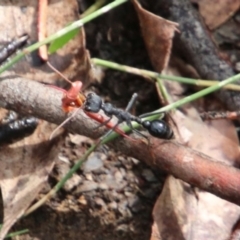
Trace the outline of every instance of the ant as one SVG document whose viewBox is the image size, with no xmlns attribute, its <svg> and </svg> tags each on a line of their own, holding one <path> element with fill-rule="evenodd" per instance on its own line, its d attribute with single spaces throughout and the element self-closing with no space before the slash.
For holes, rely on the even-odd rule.
<svg viewBox="0 0 240 240">
<path fill-rule="evenodd" d="M 133 115 L 129 113 L 129 111 L 133 105 L 138 95 L 135 92 L 133 95 L 127 106 L 126 110 L 119 109 L 115 107 L 110 103 L 104 103 L 100 96 L 94 93 L 89 93 L 86 98 L 83 109 L 88 112 L 92 112 L 97 113 L 101 110 L 110 118 L 105 122 L 101 124 L 103 125 L 107 124 L 106 123 L 111 121 L 114 115 L 118 120 L 118 122 L 113 127 L 111 131 L 106 134 L 110 134 L 120 123 L 124 122 L 128 123 L 127 124 L 131 129 L 133 131 L 145 138 L 146 138 L 146 136 L 137 130 L 133 128 L 131 121 L 134 121 L 141 125 L 153 136 L 159 138 L 167 139 L 171 139 L 173 137 L 173 133 L 170 127 L 162 120 L 155 120 L 151 121 L 145 120 L 145 121 L 141 118 Z"/>
<path fill-rule="evenodd" d="M 115 131 L 121 135 L 130 138 L 117 126 L 121 123 L 126 122 L 129 127 L 135 132 L 142 137 L 147 138 L 144 134 L 133 128 L 131 121 L 134 121 L 143 126 L 153 136 L 158 138 L 169 139 L 173 138 L 173 132 L 171 128 L 162 120 L 155 120 L 151 121 L 145 120 L 145 121 L 140 117 L 135 116 L 129 113 L 129 111 L 133 105 L 137 97 L 137 93 L 134 93 L 125 110 L 119 109 L 115 107 L 110 103 L 104 103 L 100 96 L 94 93 L 90 93 L 86 96 L 81 93 L 82 83 L 81 81 L 77 81 L 73 82 L 69 81 L 65 76 L 56 69 L 47 61 L 48 66 L 56 72 L 68 82 L 71 84 L 71 88 L 67 91 L 65 90 L 61 90 L 65 93 L 62 99 L 62 107 L 65 112 L 69 112 L 75 108 L 82 108 L 87 115 L 102 124 L 99 126 L 106 126 L 111 129 L 103 136 L 105 137 L 113 131 Z M 65 124 L 71 118 L 78 112 L 76 111 L 73 115 L 68 118 L 53 132 L 51 137 L 57 129 Z M 109 118 L 107 119 L 98 113 L 101 109 Z M 118 120 L 114 126 L 111 121 L 114 115 Z"/>
</svg>

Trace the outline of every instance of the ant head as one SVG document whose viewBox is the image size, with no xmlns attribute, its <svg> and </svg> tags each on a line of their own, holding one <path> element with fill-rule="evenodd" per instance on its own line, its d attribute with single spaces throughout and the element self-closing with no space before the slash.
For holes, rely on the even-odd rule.
<svg viewBox="0 0 240 240">
<path fill-rule="evenodd" d="M 89 93 L 86 98 L 86 100 L 84 104 L 84 110 L 90 112 L 92 112 L 96 113 L 100 111 L 102 104 L 102 99 L 97 95 L 93 93 Z"/>
</svg>

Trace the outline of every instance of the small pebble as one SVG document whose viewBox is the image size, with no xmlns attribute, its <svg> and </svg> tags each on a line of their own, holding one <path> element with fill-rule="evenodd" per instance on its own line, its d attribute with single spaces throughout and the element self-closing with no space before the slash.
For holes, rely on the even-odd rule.
<svg viewBox="0 0 240 240">
<path fill-rule="evenodd" d="M 123 176 L 120 171 L 117 171 L 114 175 L 116 182 L 119 183 L 122 181 L 123 177 Z"/>
<path fill-rule="evenodd" d="M 157 179 L 151 170 L 147 169 L 144 169 L 142 172 L 142 176 L 149 182 L 157 182 L 158 180 Z"/>
<path fill-rule="evenodd" d="M 105 190 L 109 189 L 109 186 L 105 183 L 99 183 L 98 187 L 100 188 L 98 189 Z"/>
<path fill-rule="evenodd" d="M 84 183 L 78 188 L 78 192 L 85 192 L 92 191 L 98 188 L 98 184 L 96 182 L 90 181 L 84 181 Z"/>
<path fill-rule="evenodd" d="M 65 183 L 63 188 L 65 189 L 63 190 L 70 191 L 75 187 L 79 185 L 82 181 L 82 179 L 79 175 L 75 174 L 69 179 L 70 180 Z"/>
<path fill-rule="evenodd" d="M 132 158 L 131 159 L 134 165 L 135 163 L 135 165 L 139 164 L 140 161 L 138 159 Z"/>
<path fill-rule="evenodd" d="M 128 232 L 129 228 L 127 224 L 123 224 L 119 225 L 116 229 L 117 231 Z"/>
<path fill-rule="evenodd" d="M 95 201 L 96 205 L 103 207 L 106 206 L 105 201 L 104 203 L 103 199 L 99 198 L 95 198 Z"/>
<path fill-rule="evenodd" d="M 111 209 L 117 209 L 117 203 L 114 201 L 110 203 L 109 202 L 108 207 Z"/>
<path fill-rule="evenodd" d="M 85 178 L 90 181 L 93 181 L 93 177 L 92 174 L 88 173 L 86 175 L 85 173 Z"/>
<path fill-rule="evenodd" d="M 98 153 L 94 153 L 92 154 L 91 154 L 86 162 L 84 163 L 82 168 L 85 173 L 88 172 L 89 172 L 100 169 L 103 165 L 104 156 L 106 155 Z"/>
<path fill-rule="evenodd" d="M 85 197 L 83 195 L 78 198 L 78 202 L 83 205 L 87 205 L 87 201 Z"/>
</svg>

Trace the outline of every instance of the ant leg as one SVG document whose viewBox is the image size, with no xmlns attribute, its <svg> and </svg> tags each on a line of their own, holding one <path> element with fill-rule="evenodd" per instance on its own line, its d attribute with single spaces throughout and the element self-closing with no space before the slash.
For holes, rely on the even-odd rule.
<svg viewBox="0 0 240 240">
<path fill-rule="evenodd" d="M 98 126 L 93 128 L 93 130 L 95 130 L 103 126 L 106 126 L 112 119 L 112 117 L 110 117 L 110 118 L 103 122 Z"/>
<path fill-rule="evenodd" d="M 112 128 L 113 129 L 111 129 L 103 135 L 100 139 L 101 142 L 102 140 L 102 139 L 106 138 L 108 136 L 114 131 L 115 131 L 115 130 L 120 123 L 122 123 L 122 121 L 118 121 Z"/>
<path fill-rule="evenodd" d="M 127 125 L 131 128 L 132 131 L 146 139 L 148 143 L 149 146 L 150 144 L 149 138 L 138 130 L 133 128 L 131 121 L 129 121 L 128 123 L 127 121 Z"/>
<path fill-rule="evenodd" d="M 136 129 L 132 129 L 132 131 L 146 139 L 148 142 L 149 143 L 150 143 L 149 140 L 149 138 L 145 135 Z"/>
<path fill-rule="evenodd" d="M 134 93 L 131 98 L 125 110 L 127 112 L 129 112 L 137 98 L 138 97 L 137 93 Z M 115 130 L 119 124 L 123 122 L 124 121 L 119 121 L 113 126 L 114 127 L 110 130 L 100 138 L 101 140 L 105 138 L 109 135 L 114 131 L 115 131 Z M 135 128 L 134 130 L 131 124 L 131 121 L 130 124 L 128 123 L 129 126 L 134 132 Z M 106 123 L 106 122 L 110 121 L 112 118 L 112 116 L 109 120 L 105 121 L 104 126 Z M 146 138 L 148 137 L 144 136 L 143 136 L 144 135 L 139 132 L 138 134 L 140 134 L 142 136 Z M 102 123 L 100 126 L 103 125 Z"/>
<path fill-rule="evenodd" d="M 129 111 L 132 107 L 138 96 L 137 93 L 134 93 L 131 98 L 125 110 L 126 112 L 130 112 Z M 105 138 L 109 135 L 114 131 L 115 131 L 115 130 L 119 124 L 123 122 L 124 121 L 119 121 L 113 126 L 114 127 L 105 134 L 101 137 L 101 140 Z M 112 118 L 112 117 L 106 121 L 99 126 L 99 127 L 103 125 L 107 125 L 105 124 L 108 123 Z M 134 130 L 130 122 L 130 125 L 129 125 L 132 130 Z"/>
<path fill-rule="evenodd" d="M 72 82 L 68 79 L 59 71 L 48 61 L 46 61 L 46 63 L 49 67 L 50 68 L 55 72 L 61 77 L 65 80 L 72 85 Z"/>
<path fill-rule="evenodd" d="M 138 96 L 138 94 L 136 93 L 134 93 L 131 98 L 125 110 L 127 112 L 129 112 L 132 107 L 134 104 Z"/>
</svg>

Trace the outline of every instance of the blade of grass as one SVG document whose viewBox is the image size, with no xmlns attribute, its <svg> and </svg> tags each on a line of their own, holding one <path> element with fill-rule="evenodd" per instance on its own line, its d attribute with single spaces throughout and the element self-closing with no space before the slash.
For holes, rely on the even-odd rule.
<svg viewBox="0 0 240 240">
<path fill-rule="evenodd" d="M 98 9 L 105 4 L 106 0 L 97 0 L 94 4 L 90 6 L 87 10 L 82 13 L 81 16 L 83 18 L 92 13 Z"/>
<path fill-rule="evenodd" d="M 171 76 L 160 74 L 156 72 L 145 70 L 127 66 L 112 62 L 96 58 L 92 58 L 91 61 L 96 65 L 113 69 L 125 72 L 132 74 L 138 75 L 151 79 L 162 79 L 166 80 L 175 81 L 182 83 L 190 84 L 202 87 L 207 87 L 215 85 L 220 81 L 206 80 L 188 78 L 175 76 Z M 226 86 L 224 86 L 224 88 L 233 90 L 238 91 L 240 91 L 240 86 L 234 84 L 230 84 Z"/>
<path fill-rule="evenodd" d="M 12 233 L 9 233 L 4 239 L 10 238 L 14 238 L 13 237 L 21 235 L 29 232 L 29 230 L 28 229 L 24 229 L 24 230 L 17 231 Z"/>
</svg>

